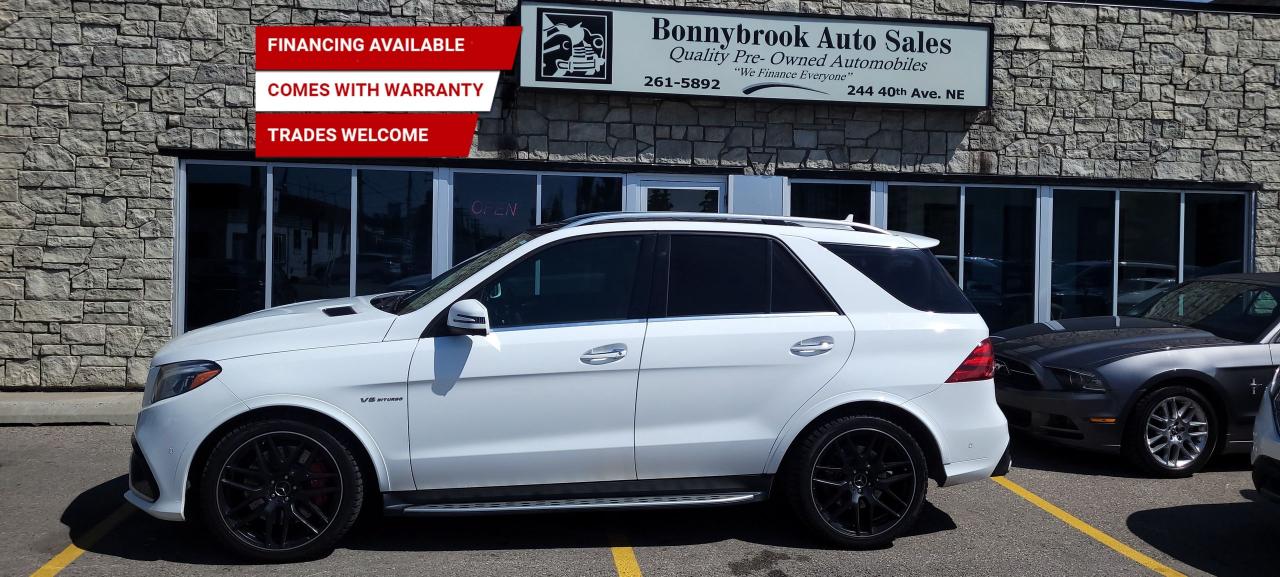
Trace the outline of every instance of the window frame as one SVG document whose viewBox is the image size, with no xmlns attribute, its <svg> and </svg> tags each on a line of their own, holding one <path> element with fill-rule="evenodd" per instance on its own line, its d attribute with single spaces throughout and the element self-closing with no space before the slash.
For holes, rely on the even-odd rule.
<svg viewBox="0 0 1280 577">
<path fill-rule="evenodd" d="M 431 173 L 432 235 L 431 275 L 439 275 L 453 265 L 452 227 L 453 177 L 454 172 L 493 172 L 515 174 L 534 174 L 537 178 L 535 223 L 542 222 L 542 175 L 619 178 L 622 186 L 622 211 L 643 211 L 642 185 L 654 182 L 692 182 L 725 188 L 726 176 L 644 172 L 633 165 L 620 165 L 617 170 L 601 170 L 597 164 L 584 171 L 483 168 L 395 164 L 376 164 L 175 158 L 173 251 L 174 267 L 171 298 L 172 330 L 175 335 L 185 332 L 187 253 L 186 238 L 188 213 L 186 168 L 191 165 L 260 166 L 266 169 L 264 188 L 266 214 L 264 256 L 265 264 L 264 308 L 272 307 L 273 276 L 270 272 L 275 264 L 274 225 L 274 167 L 346 169 L 350 171 L 352 200 L 351 244 L 349 254 L 358 256 L 359 197 L 358 170 L 416 171 Z M 887 221 L 888 187 L 892 185 L 936 186 L 948 185 L 961 187 L 960 209 L 964 209 L 966 187 L 1027 188 L 1036 191 L 1035 321 L 1050 320 L 1053 201 L 1055 191 L 1090 190 L 1112 191 L 1118 203 L 1118 190 L 1179 194 L 1179 282 L 1185 279 L 1186 254 L 1185 239 L 1187 195 L 1240 195 L 1244 196 L 1242 266 L 1244 273 L 1256 271 L 1257 191 L 1237 189 L 1188 190 L 1173 188 L 1090 186 L 1087 181 L 1069 185 L 1001 184 L 976 175 L 958 176 L 951 182 L 914 181 L 906 174 L 902 179 L 868 180 L 864 178 L 786 178 L 784 182 L 783 215 L 790 215 L 790 183 L 870 184 L 871 225 L 883 228 Z M 357 294 L 358 257 L 351 260 L 349 296 Z M 724 213 L 730 209 L 722 195 L 720 209 Z M 962 216 L 960 250 L 963 255 L 963 220 Z"/>
<path fill-rule="evenodd" d="M 689 230 L 669 230 L 660 232 L 655 253 L 655 270 L 649 315 L 649 320 L 704 320 L 734 318 L 759 318 L 793 316 L 836 315 L 845 316 L 843 310 L 827 288 L 817 277 L 809 267 L 784 240 L 774 235 L 721 231 Z M 668 314 L 670 287 L 671 240 L 672 236 L 709 236 L 751 238 L 763 239 L 772 243 L 774 247 L 780 247 L 793 259 L 826 299 L 832 310 L 824 311 L 792 312 L 732 313 L 672 316 Z M 772 278 L 770 284 L 770 305 L 772 305 Z"/>
</svg>

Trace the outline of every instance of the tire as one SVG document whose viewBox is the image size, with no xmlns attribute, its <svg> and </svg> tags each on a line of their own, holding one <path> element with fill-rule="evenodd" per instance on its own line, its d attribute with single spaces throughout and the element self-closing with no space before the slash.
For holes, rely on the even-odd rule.
<svg viewBox="0 0 1280 577">
<path fill-rule="evenodd" d="M 816 428 L 799 440 L 784 472 L 784 487 L 792 510 L 816 535 L 838 546 L 856 549 L 876 548 L 887 545 L 914 525 L 925 500 L 928 478 L 926 459 L 918 443 L 906 430 L 884 418 L 872 416 L 846 416 L 834 419 Z"/>
<path fill-rule="evenodd" d="M 1129 417 L 1122 442 L 1122 451 L 1130 462 L 1149 475 L 1164 478 L 1188 477 L 1202 469 L 1212 457 L 1219 444 L 1221 425 L 1210 401 L 1196 390 L 1183 386 L 1169 386 L 1154 390 L 1140 399 Z"/>
<path fill-rule="evenodd" d="M 225 546 L 238 555 L 258 561 L 283 562 L 311 559 L 328 554 L 356 521 L 365 498 L 363 476 L 358 462 L 345 442 L 324 428 L 305 422 L 272 418 L 240 425 L 223 436 L 211 452 L 204 466 L 198 488 L 199 509 L 205 525 Z"/>
</svg>

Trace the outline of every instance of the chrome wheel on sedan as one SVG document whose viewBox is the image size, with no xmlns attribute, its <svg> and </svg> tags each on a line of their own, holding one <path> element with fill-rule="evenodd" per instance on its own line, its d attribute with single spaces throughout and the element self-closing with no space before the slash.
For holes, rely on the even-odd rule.
<svg viewBox="0 0 1280 577">
<path fill-rule="evenodd" d="M 1133 463 L 1153 476 L 1174 478 L 1190 476 L 1204 467 L 1216 451 L 1220 436 L 1220 430 L 1214 406 L 1206 395 L 1196 388 L 1180 385 L 1168 385 L 1149 392 L 1140 399 L 1130 414 L 1123 435 L 1121 451 Z"/>
<path fill-rule="evenodd" d="M 1208 445 L 1210 431 L 1205 409 L 1193 399 L 1185 396 L 1172 396 L 1163 399 L 1153 407 L 1147 418 L 1146 429 L 1146 441 L 1148 449 L 1157 461 L 1167 467 L 1174 469 L 1187 468 L 1197 460 Z"/>
</svg>

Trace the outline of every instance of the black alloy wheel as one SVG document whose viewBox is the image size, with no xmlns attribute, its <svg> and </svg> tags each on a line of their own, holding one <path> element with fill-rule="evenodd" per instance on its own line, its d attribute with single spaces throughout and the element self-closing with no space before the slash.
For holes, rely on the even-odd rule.
<svg viewBox="0 0 1280 577">
<path fill-rule="evenodd" d="M 878 417 L 860 416 L 840 418 L 812 432 L 798 447 L 805 458 L 796 460 L 787 478 L 794 507 L 803 519 L 820 534 L 842 545 L 853 547 L 874 547 L 886 544 L 913 525 L 923 504 L 927 485 L 927 470 L 922 450 L 908 433 L 890 421 Z"/>
<path fill-rule="evenodd" d="M 203 511 L 209 528 L 236 552 L 259 560 L 284 561 L 308 558 L 327 553 L 352 524 L 359 513 L 363 489 L 357 463 L 343 443 L 324 430 L 309 424 L 289 421 L 270 421 L 246 425 L 232 431 L 215 447 L 206 466 L 201 488 Z"/>
</svg>

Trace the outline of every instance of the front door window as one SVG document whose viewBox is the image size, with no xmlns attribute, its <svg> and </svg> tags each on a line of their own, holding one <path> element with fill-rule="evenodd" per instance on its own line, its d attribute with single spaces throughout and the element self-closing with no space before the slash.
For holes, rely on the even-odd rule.
<svg viewBox="0 0 1280 577">
<path fill-rule="evenodd" d="M 637 297 L 637 292 L 646 292 L 637 278 L 645 235 L 617 235 L 566 242 L 546 248 L 501 273 L 482 287 L 478 296 L 489 310 L 491 327 L 495 329 L 542 325 L 621 320 L 640 316 L 634 301 L 648 301 Z"/>
</svg>

